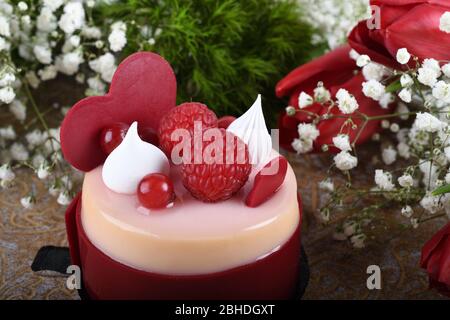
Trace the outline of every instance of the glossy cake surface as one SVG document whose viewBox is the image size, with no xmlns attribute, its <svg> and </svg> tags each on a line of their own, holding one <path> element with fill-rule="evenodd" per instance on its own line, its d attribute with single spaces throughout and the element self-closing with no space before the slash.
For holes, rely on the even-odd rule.
<svg viewBox="0 0 450 320">
<path fill-rule="evenodd" d="M 136 195 L 126 195 L 113 192 L 103 184 L 100 166 L 86 174 L 83 186 L 81 215 L 83 228 L 90 241 L 105 254 L 118 262 L 143 271 L 173 275 L 189 275 L 213 273 L 245 265 L 263 258 L 278 249 L 289 240 L 299 225 L 299 213 L 297 201 L 297 186 L 293 169 L 289 166 L 283 185 L 269 200 L 256 208 L 247 207 L 244 200 L 252 183 L 254 171 L 245 187 L 229 200 L 216 203 L 204 203 L 192 197 L 182 185 L 176 168 L 172 166 L 171 177 L 174 182 L 177 199 L 172 207 L 161 210 L 151 210 L 141 207 Z"/>
</svg>

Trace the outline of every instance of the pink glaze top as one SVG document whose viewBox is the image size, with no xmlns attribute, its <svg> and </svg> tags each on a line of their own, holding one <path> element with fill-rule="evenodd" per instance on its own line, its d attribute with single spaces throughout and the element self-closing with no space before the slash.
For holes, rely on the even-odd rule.
<svg viewBox="0 0 450 320">
<path fill-rule="evenodd" d="M 124 264 L 144 271 L 175 275 L 202 274 L 221 271 L 253 262 L 276 250 L 292 236 L 300 221 L 297 200 L 297 183 L 292 167 L 288 167 L 286 177 L 280 189 L 266 202 L 255 208 L 245 206 L 245 198 L 251 187 L 255 172 L 252 172 L 250 180 L 237 194 L 227 201 L 215 203 L 205 203 L 193 198 L 181 184 L 180 175 L 176 168 L 172 167 L 171 178 L 174 182 L 177 199 L 172 207 L 161 210 L 151 210 L 141 207 L 136 195 L 118 194 L 108 189 L 103 182 L 101 173 L 102 165 L 85 174 L 82 195 L 82 222 L 84 230 L 92 243 L 110 257 Z"/>
</svg>

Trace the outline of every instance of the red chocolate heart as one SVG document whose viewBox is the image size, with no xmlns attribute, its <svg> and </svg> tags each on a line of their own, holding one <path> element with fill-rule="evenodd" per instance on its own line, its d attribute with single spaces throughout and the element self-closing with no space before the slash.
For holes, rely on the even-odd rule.
<svg viewBox="0 0 450 320">
<path fill-rule="evenodd" d="M 129 124 L 137 120 L 140 128 L 148 127 L 155 131 L 157 130 L 160 118 L 176 105 L 176 79 L 170 64 L 157 54 L 146 52 L 139 52 L 130 56 L 119 65 L 112 80 L 109 93 L 104 96 L 84 98 L 74 105 L 67 114 L 62 124 L 60 134 L 62 151 L 65 159 L 74 167 L 85 172 L 90 171 L 105 161 L 106 155 L 100 147 L 99 136 L 103 128 L 113 123 L 122 122 Z"/>
<path fill-rule="evenodd" d="M 280 156 L 271 161 L 262 168 L 256 175 L 254 181 L 253 186 L 246 199 L 246 205 L 250 207 L 256 207 L 268 200 L 279 188 L 282 184 L 285 178 L 287 170 L 287 161 L 284 157 Z M 262 174 L 265 169 L 267 174 Z M 272 171 L 277 170 L 274 172 Z"/>
</svg>

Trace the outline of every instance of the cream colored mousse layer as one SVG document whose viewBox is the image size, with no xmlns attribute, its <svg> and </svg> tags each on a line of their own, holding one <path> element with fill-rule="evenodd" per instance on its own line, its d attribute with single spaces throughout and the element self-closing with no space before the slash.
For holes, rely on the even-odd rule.
<svg viewBox="0 0 450 320">
<path fill-rule="evenodd" d="M 299 214 L 297 200 L 297 186 L 293 169 L 289 167 L 283 184 L 275 195 L 256 209 L 245 206 L 245 197 L 252 185 L 254 173 L 241 191 L 229 200 L 217 203 L 205 203 L 193 198 L 181 184 L 179 172 L 173 167 L 171 177 L 174 182 L 177 199 L 172 207 L 160 210 L 149 210 L 140 206 L 136 195 L 125 195 L 116 193 L 108 189 L 102 181 L 101 166 L 85 174 L 82 192 L 82 223 L 85 232 L 93 244 L 111 258 L 131 267 L 149 272 L 176 275 L 188 275 L 218 272 L 250 263 L 263 258 L 283 245 L 293 234 L 299 223 Z"/>
</svg>

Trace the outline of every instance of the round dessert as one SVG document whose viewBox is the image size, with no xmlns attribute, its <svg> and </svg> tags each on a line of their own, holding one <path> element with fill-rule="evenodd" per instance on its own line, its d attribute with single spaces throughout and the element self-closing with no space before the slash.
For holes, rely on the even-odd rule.
<svg viewBox="0 0 450 320">
<path fill-rule="evenodd" d="M 245 197 L 252 183 L 251 179 L 236 195 L 226 201 L 214 203 L 203 203 L 194 198 L 183 186 L 180 180 L 180 175 L 173 167 L 171 177 L 174 182 L 177 198 L 170 208 L 159 210 L 153 210 L 142 207 L 135 195 L 117 194 L 106 187 L 102 179 L 101 166 L 85 174 L 82 192 L 82 206 L 81 215 L 83 228 L 90 241 L 103 252 L 111 258 L 129 266 L 143 271 L 173 275 L 191 275 L 218 272 L 237 267 L 256 261 L 276 250 L 291 238 L 299 224 L 299 213 L 296 195 L 297 187 L 295 176 L 290 166 L 283 184 L 273 197 L 255 209 L 245 205 Z"/>
<path fill-rule="evenodd" d="M 246 113 L 236 119 L 232 117 L 219 118 L 205 105 L 194 101 L 175 106 L 174 78 L 169 65 L 156 54 L 140 53 L 130 57 L 120 65 L 113 79 L 110 92 L 105 96 L 82 100 L 68 112 L 61 129 L 61 143 L 64 156 L 75 167 L 85 172 L 82 190 L 66 211 L 66 223 L 72 263 L 81 266 L 83 287 L 91 299 L 287 299 L 294 297 L 299 271 L 301 212 L 295 175 L 285 158 L 272 149 L 272 141 L 265 124 L 260 95 Z M 146 88 L 148 82 L 160 88 L 162 95 Z M 157 117 L 149 117 L 152 107 Z M 123 109 L 124 105 L 130 105 L 128 112 Z M 151 132 L 150 138 L 141 132 Z"/>
</svg>

